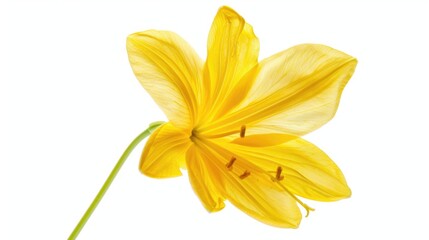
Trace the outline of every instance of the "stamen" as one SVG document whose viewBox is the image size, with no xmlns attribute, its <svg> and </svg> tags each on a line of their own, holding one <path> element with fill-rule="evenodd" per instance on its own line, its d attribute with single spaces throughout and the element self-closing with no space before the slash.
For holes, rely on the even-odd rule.
<svg viewBox="0 0 429 240">
<path fill-rule="evenodd" d="M 282 167 L 280 165 L 277 169 L 276 176 L 276 180 L 279 181 L 283 180 L 284 178 L 285 177 L 281 175 L 282 171 Z"/>
<path fill-rule="evenodd" d="M 250 175 L 250 172 L 246 170 L 243 174 L 239 176 L 240 179 L 244 179 Z"/>
<path fill-rule="evenodd" d="M 232 167 L 233 165 L 236 160 L 237 159 L 233 156 L 230 161 L 226 164 L 226 167 L 229 169 L 227 170 L 232 170 Z"/>
<path fill-rule="evenodd" d="M 246 127 L 245 125 L 242 125 L 240 131 L 240 137 L 243 138 L 245 137 Z"/>
</svg>

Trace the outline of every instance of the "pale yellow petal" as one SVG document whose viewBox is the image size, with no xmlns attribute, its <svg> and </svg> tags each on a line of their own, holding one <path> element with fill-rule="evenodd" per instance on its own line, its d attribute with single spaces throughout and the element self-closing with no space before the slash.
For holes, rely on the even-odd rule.
<svg viewBox="0 0 429 240">
<path fill-rule="evenodd" d="M 233 10 L 227 7 L 222 7 L 219 10 L 213 22 L 208 39 L 208 44 L 207 59 L 204 71 L 205 80 L 210 93 L 207 99 L 206 117 L 205 121 L 209 121 L 228 112 L 234 106 L 238 104 L 244 97 L 251 85 L 249 78 L 253 77 L 249 72 L 257 65 L 259 50 L 259 41 L 253 32 L 253 28 L 237 13 Z"/>
<path fill-rule="evenodd" d="M 202 87 L 202 72 L 203 64 L 201 60 L 192 48 L 180 37 L 173 32 L 150 30 L 144 32 L 134 33 L 127 38 L 127 49 L 130 63 L 137 78 L 174 125 L 184 129 L 189 129 L 194 123 L 197 117 L 198 107 L 201 96 L 196 96 Z"/>
<path fill-rule="evenodd" d="M 295 198 L 288 193 L 277 183 L 273 181 L 270 176 L 259 169 L 245 159 L 238 158 L 228 167 L 232 155 L 229 151 L 213 144 L 201 145 L 204 153 L 211 157 L 207 159 L 213 167 L 214 176 L 218 176 L 219 184 L 222 188 L 223 193 L 229 201 L 245 213 L 259 221 L 276 227 L 293 228 L 298 227 L 302 217 L 301 213 L 297 205 Z"/>
<path fill-rule="evenodd" d="M 158 128 L 151 135 L 146 144 L 142 154 L 139 168 L 142 173 L 153 178 L 163 178 L 174 177 L 182 175 L 180 169 L 181 165 L 184 165 L 186 153 L 191 143 L 187 134 L 180 129 L 174 126 L 170 123 L 166 123 Z"/>
<path fill-rule="evenodd" d="M 291 48 L 266 59 L 260 63 L 257 77 L 245 100 L 232 113 L 202 129 L 206 134 L 232 131 L 230 129 L 239 129 L 241 125 L 246 125 L 249 134 L 262 133 L 285 133 L 295 135 L 303 135 L 320 127 L 333 117 L 337 109 L 342 91 L 353 73 L 357 62 L 355 58 L 339 51 L 323 45 L 303 44 Z"/>
<path fill-rule="evenodd" d="M 224 145 L 233 151 L 237 156 L 237 158 L 242 158 L 261 168 L 268 172 L 272 172 L 274 177 L 279 166 L 282 168 L 281 174 L 284 178 L 281 182 L 294 194 L 313 200 L 324 201 L 333 201 L 349 197 L 351 192 L 341 171 L 335 163 L 324 152 L 314 145 L 300 138 L 294 138 L 279 145 L 259 148 L 254 148 L 253 144 L 246 146 L 242 144 L 234 144 Z"/>
<path fill-rule="evenodd" d="M 186 163 L 190 182 L 195 192 L 199 198 L 205 208 L 210 212 L 215 212 L 220 210 L 224 208 L 224 203 L 225 197 L 221 193 L 219 189 L 221 187 L 220 183 L 221 181 L 218 174 L 215 174 L 215 170 L 210 162 L 210 161 L 214 161 L 194 145 L 192 145 L 187 153 Z"/>
</svg>

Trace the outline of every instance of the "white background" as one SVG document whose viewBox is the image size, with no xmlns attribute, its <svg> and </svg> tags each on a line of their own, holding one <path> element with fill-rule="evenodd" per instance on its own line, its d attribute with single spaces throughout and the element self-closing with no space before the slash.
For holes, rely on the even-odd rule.
<svg viewBox="0 0 429 240">
<path fill-rule="evenodd" d="M 44 1 L 34 2 L 12 1 L 0 3 L 0 239 L 66 239 L 130 141 L 153 121 L 166 119 L 134 77 L 128 63 L 125 47 L 126 36 L 131 33 L 153 28 L 174 31 L 187 40 L 204 59 L 208 29 L 218 8 L 225 4 L 234 8 L 252 25 L 261 42 L 261 59 L 298 43 L 322 43 L 341 50 L 360 60 L 355 74 L 346 88 L 336 117 L 328 124 L 305 137 L 327 152 L 342 169 L 353 191 L 352 198 L 333 203 L 306 202 L 315 209 L 297 230 L 273 228 L 255 221 L 229 204 L 220 213 L 208 214 L 199 202 L 185 177 L 166 180 L 151 179 L 140 174 L 137 168 L 143 144 L 131 155 L 103 200 L 81 233 L 80 239 L 343 239 L 428 239 L 429 209 L 428 125 L 429 81 L 428 2 L 420 1 L 359 1 L 353 2 L 317 1 L 209 1 L 140 1 Z"/>
</svg>

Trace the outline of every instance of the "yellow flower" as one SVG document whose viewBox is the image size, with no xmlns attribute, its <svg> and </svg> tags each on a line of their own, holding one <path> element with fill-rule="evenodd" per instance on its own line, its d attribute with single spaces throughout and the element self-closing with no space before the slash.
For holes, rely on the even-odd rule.
<svg viewBox="0 0 429 240">
<path fill-rule="evenodd" d="M 320 201 L 333 201 L 349 197 L 351 192 L 341 171 L 331 159 L 320 149 L 299 137 L 320 127 L 333 117 L 338 106 L 341 93 L 354 71 L 357 62 L 355 58 L 327 46 L 314 44 L 302 44 L 276 54 L 258 63 L 259 42 L 251 26 L 231 8 L 222 7 L 218 12 L 210 29 L 206 63 L 202 61 L 192 48 L 180 37 L 173 32 L 152 30 L 131 34 L 127 40 L 127 50 L 132 68 L 137 78 L 168 117 L 169 122 L 158 128 L 151 136 L 145 146 L 140 163 L 140 171 L 149 177 L 162 178 L 181 176 L 181 168 L 187 169 L 190 183 L 204 206 L 210 212 L 222 210 L 226 199 L 247 214 L 260 221 L 273 226 L 292 228 L 298 227 L 302 217 L 298 202 L 307 212 L 312 209 L 303 203 L 297 196 Z"/>
</svg>

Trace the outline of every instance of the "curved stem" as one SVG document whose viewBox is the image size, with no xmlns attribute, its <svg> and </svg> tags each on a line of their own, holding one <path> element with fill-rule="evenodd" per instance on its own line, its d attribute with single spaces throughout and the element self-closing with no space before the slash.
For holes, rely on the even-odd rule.
<svg viewBox="0 0 429 240">
<path fill-rule="evenodd" d="M 74 240 L 79 234 L 82 229 L 101 200 L 113 181 L 125 161 L 133 150 L 141 141 L 152 133 L 158 127 L 164 123 L 162 122 L 155 122 L 150 124 L 148 128 L 135 138 L 130 144 L 124 152 L 121 157 L 118 161 L 108 177 L 91 204 L 69 237 L 68 240 Z"/>
</svg>

